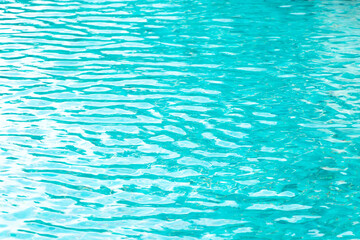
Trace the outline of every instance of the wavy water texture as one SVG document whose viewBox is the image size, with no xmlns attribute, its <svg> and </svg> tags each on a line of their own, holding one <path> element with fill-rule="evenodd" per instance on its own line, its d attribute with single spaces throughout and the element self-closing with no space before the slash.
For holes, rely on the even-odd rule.
<svg viewBox="0 0 360 240">
<path fill-rule="evenodd" d="M 360 5 L 358 1 L 227 0 L 223 1 L 141 0 L 2 0 L 0 6 L 0 210 L 0 239 L 263 239 L 360 239 L 360 71 Z"/>
</svg>

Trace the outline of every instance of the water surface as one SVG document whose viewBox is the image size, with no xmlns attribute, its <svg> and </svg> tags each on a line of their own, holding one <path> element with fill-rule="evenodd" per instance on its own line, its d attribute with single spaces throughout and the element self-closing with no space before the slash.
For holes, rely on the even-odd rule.
<svg viewBox="0 0 360 240">
<path fill-rule="evenodd" d="M 360 5 L 358 1 L 220 0 L 164 0 L 137 1 L 105 0 L 19 0 L 11 1 L 3 0 L 0 5 L 0 239 L 212 239 L 360 239 L 360 162 Z"/>
</svg>

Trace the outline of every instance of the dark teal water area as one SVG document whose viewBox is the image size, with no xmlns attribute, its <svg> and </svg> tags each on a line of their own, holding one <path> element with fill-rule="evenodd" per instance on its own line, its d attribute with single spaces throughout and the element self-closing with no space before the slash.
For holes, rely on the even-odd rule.
<svg viewBox="0 0 360 240">
<path fill-rule="evenodd" d="M 360 239 L 360 1 L 250 0 L 137 0 L 133 1 L 109 0 L 1 0 L 0 8 L 0 239 L 88 239 L 260 239 Z"/>
</svg>

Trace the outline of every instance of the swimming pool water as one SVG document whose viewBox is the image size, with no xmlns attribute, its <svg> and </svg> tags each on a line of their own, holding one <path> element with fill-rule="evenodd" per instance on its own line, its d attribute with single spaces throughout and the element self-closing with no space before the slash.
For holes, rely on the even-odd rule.
<svg viewBox="0 0 360 240">
<path fill-rule="evenodd" d="M 221 0 L 151 0 L 147 1 L 95 0 L 2 0 L 0 7 L 0 239 L 262 239 L 360 239 L 360 19 L 360 5 L 358 1 Z"/>
</svg>

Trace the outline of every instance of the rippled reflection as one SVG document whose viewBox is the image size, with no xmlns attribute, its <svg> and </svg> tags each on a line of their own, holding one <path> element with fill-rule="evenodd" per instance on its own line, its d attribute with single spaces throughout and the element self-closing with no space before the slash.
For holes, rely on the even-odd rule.
<svg viewBox="0 0 360 240">
<path fill-rule="evenodd" d="M 360 96 L 359 65 L 360 47 L 360 4 L 356 1 L 266 1 L 154 0 L 148 1 L 92 0 L 73 1 L 65 0 L 3 0 L 0 5 L 0 172 L 0 239 L 311 239 L 355 239 L 360 237 L 359 224 Z"/>
</svg>

